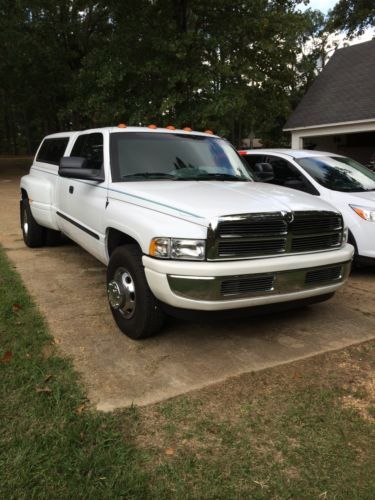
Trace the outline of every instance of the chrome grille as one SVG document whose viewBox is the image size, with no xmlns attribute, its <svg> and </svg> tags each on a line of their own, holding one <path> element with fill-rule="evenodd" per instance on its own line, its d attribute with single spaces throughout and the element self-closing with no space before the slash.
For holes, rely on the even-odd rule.
<svg viewBox="0 0 375 500">
<path fill-rule="evenodd" d="M 227 280 L 221 283 L 221 293 L 223 296 L 244 294 L 256 292 L 265 292 L 273 290 L 273 283 L 275 278 L 275 274 L 269 274 L 267 275 L 261 275 L 249 276 Z"/>
<path fill-rule="evenodd" d="M 310 215 L 306 213 L 296 213 L 294 220 L 291 226 L 294 235 L 301 234 L 306 234 L 327 232 L 334 231 L 342 229 L 342 220 L 341 216 L 337 214 L 327 215 L 325 217 L 321 217 L 315 214 L 314 213 Z"/>
<path fill-rule="evenodd" d="M 339 280 L 342 276 L 342 266 L 336 266 L 334 267 L 328 267 L 316 270 L 310 271 L 306 273 L 305 282 L 307 284 L 312 284 L 330 282 L 335 280 Z"/>
<path fill-rule="evenodd" d="M 218 235 L 223 238 L 242 236 L 256 236 L 280 234 L 286 234 L 288 229 L 286 220 L 281 219 L 273 219 L 269 220 L 231 221 L 224 221 L 219 224 L 218 229 Z"/>
<path fill-rule="evenodd" d="M 286 238 L 282 238 L 284 239 L 252 241 L 224 241 L 219 243 L 218 248 L 218 253 L 219 257 L 224 257 L 239 256 L 243 255 L 248 256 L 253 256 L 261 254 L 273 254 L 285 252 L 286 246 Z"/>
<path fill-rule="evenodd" d="M 328 248 L 340 246 L 341 244 L 341 234 L 331 234 L 325 235 L 311 236 L 299 238 L 294 236 L 292 240 L 291 251 L 294 252 L 299 252 L 312 251 L 323 250 Z"/>
<path fill-rule="evenodd" d="M 292 213 L 281 212 L 250 214 L 243 214 L 219 218 L 214 225 L 209 227 L 207 245 L 207 260 L 243 259 L 273 255 L 329 250 L 340 247 L 342 243 L 343 224 L 341 215 L 334 212 L 324 211 L 300 211 Z"/>
</svg>

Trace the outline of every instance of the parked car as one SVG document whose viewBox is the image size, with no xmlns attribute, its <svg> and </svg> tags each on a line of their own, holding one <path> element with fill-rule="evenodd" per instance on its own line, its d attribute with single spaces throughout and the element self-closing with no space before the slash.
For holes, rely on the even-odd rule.
<svg viewBox="0 0 375 500">
<path fill-rule="evenodd" d="M 273 149 L 260 149 L 258 150 L 241 150 L 240 154 L 244 159 L 250 171 L 261 181 L 306 192 L 316 196 L 330 203 L 343 214 L 344 220 L 349 230 L 349 242 L 353 244 L 356 250 L 355 258 L 358 263 L 366 263 L 375 264 L 375 173 L 351 158 L 346 157 L 331 153 L 307 150 Z"/>
<path fill-rule="evenodd" d="M 114 319 L 121 330 L 134 340 L 154 334 L 161 327 L 166 312 L 217 311 L 289 303 L 296 304 L 325 300 L 344 284 L 349 272 L 354 248 L 348 244 L 341 214 L 325 201 L 288 189 L 255 183 L 234 148 L 224 140 L 212 134 L 182 130 L 122 126 L 77 132 L 65 132 L 48 136 L 42 141 L 28 175 L 21 178 L 21 225 L 26 246 L 35 247 L 57 242 L 61 231 L 107 266 L 107 290 L 109 303 Z"/>
</svg>

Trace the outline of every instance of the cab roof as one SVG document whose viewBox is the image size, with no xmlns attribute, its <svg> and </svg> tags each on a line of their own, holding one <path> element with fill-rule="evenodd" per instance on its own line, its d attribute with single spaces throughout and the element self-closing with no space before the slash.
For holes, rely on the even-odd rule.
<svg viewBox="0 0 375 500">
<path fill-rule="evenodd" d="M 61 132 L 48 135 L 44 138 L 50 138 L 69 137 L 80 134 L 87 133 L 103 132 L 116 133 L 140 132 L 174 134 L 195 135 L 211 137 L 218 137 L 216 134 L 192 130 L 174 129 L 169 129 L 162 127 L 151 128 L 147 126 L 146 127 L 134 126 L 126 126 L 124 127 L 115 126 L 111 127 L 105 127 L 74 131 Z"/>
</svg>

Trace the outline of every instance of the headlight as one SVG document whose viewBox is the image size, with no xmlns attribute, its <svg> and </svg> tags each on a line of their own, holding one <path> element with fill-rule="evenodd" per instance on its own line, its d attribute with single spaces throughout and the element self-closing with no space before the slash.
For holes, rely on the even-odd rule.
<svg viewBox="0 0 375 500">
<path fill-rule="evenodd" d="M 150 256 L 167 259 L 192 260 L 205 260 L 205 240 L 170 238 L 158 237 L 151 240 L 149 251 Z"/>
<path fill-rule="evenodd" d="M 375 210 L 371 208 L 360 206 L 349 205 L 361 218 L 367 221 L 375 222 Z"/>
</svg>

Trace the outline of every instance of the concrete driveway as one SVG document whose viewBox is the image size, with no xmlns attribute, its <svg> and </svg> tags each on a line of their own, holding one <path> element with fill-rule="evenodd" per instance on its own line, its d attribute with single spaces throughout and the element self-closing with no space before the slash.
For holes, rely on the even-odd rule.
<svg viewBox="0 0 375 500">
<path fill-rule="evenodd" d="M 0 162 L 0 241 L 47 320 L 50 330 L 63 353 L 71 356 L 87 387 L 89 399 L 101 410 L 110 410 L 132 404 L 142 405 L 152 403 L 244 373 L 288 362 L 375 338 L 375 271 L 369 270 L 353 273 L 348 284 L 330 301 L 287 313 L 280 313 L 263 317 L 221 321 L 191 322 L 171 318 L 162 334 L 156 337 L 139 342 L 128 339 L 115 326 L 106 300 L 105 285 L 105 267 L 70 241 L 59 247 L 30 250 L 24 246 L 19 225 L 19 178 L 25 171 L 26 161 L 2 158 Z"/>
</svg>

